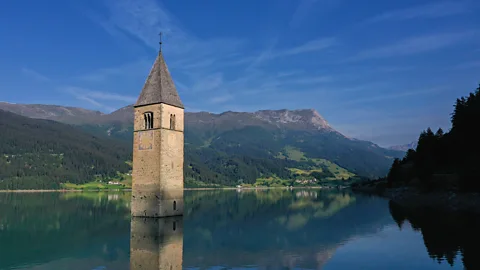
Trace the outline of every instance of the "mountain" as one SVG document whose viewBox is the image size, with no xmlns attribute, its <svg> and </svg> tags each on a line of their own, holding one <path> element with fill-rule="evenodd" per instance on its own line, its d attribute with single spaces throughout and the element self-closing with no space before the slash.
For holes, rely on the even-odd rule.
<svg viewBox="0 0 480 270">
<path fill-rule="evenodd" d="M 348 138 L 332 128 L 319 113 L 311 109 L 303 110 L 263 110 L 255 112 L 234 112 L 230 111 L 218 114 L 206 112 L 185 112 L 185 171 L 186 181 L 233 185 L 239 182 L 254 184 L 257 180 L 312 178 L 321 179 L 347 179 L 355 175 L 367 177 L 375 177 L 384 176 L 395 157 L 403 157 L 403 152 L 381 148 L 374 143 Z M 0 107 L 21 113 L 26 117 L 46 118 L 75 125 L 97 136 L 107 136 L 127 142 L 131 144 L 133 133 L 133 106 L 127 106 L 109 114 L 67 108 L 70 112 L 68 118 L 58 113 L 59 106 L 47 105 L 19 105 L 23 110 L 17 109 L 11 104 L 0 103 Z M 280 180 L 277 184 L 284 185 Z"/>
<path fill-rule="evenodd" d="M 389 149 L 393 150 L 406 152 L 410 149 L 411 149 L 415 150 L 417 147 L 417 142 L 415 141 L 412 142 L 407 144 L 401 145 L 392 146 L 387 149 Z"/>
<path fill-rule="evenodd" d="M 9 112 L 0 110 L 0 164 L 0 189 L 41 189 L 59 188 L 61 183 L 83 183 L 97 179 L 115 177 L 118 172 L 128 172 L 131 167 L 125 162 L 131 159 L 131 145 L 125 142 L 106 137 L 97 137 L 76 127 L 49 120 L 32 119 Z M 57 107 L 59 113 L 63 110 Z"/>
<path fill-rule="evenodd" d="M 34 118 L 50 120 L 71 124 L 75 124 L 90 123 L 96 119 L 101 118 L 106 115 L 98 111 L 94 111 L 80 108 L 73 107 L 69 107 L 53 105 L 31 104 L 19 104 L 3 102 L 0 102 L 0 110 L 8 111 L 16 114 L 31 118 Z"/>
</svg>

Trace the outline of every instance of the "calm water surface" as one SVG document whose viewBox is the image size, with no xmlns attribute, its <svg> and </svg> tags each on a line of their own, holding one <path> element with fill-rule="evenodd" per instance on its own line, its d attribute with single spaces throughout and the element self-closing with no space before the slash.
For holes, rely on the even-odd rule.
<svg viewBox="0 0 480 270">
<path fill-rule="evenodd" d="M 300 190 L 234 191 L 185 191 L 186 212 L 184 217 L 155 220 L 151 219 L 131 219 L 129 213 L 130 193 L 0 193 L 0 269 L 30 269 L 43 270 L 70 269 L 74 270 L 145 269 L 320 269 L 327 270 L 352 269 L 480 269 L 478 246 L 480 241 L 479 222 L 473 217 L 458 215 L 453 217 L 429 212 L 408 212 L 382 198 L 354 194 L 348 191 L 336 192 L 313 190 Z"/>
</svg>

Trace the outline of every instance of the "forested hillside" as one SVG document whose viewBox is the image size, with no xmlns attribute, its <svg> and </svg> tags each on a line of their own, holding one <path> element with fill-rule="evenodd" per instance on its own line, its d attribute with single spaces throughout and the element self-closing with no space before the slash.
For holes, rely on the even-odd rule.
<svg viewBox="0 0 480 270">
<path fill-rule="evenodd" d="M 185 114 L 185 145 L 186 163 L 185 174 L 193 179 L 221 184 L 234 184 L 238 181 L 245 183 L 255 183 L 255 178 L 284 177 L 294 178 L 291 168 L 300 168 L 296 172 L 310 177 L 312 173 L 336 173 L 338 179 L 349 177 L 345 173 L 341 176 L 334 169 L 330 170 L 327 162 L 348 171 L 352 174 L 368 177 L 376 177 L 385 176 L 394 158 L 403 156 L 404 152 L 386 149 L 367 141 L 350 139 L 335 130 L 314 110 L 307 109 L 303 110 L 267 110 L 250 113 L 244 112 L 226 112 L 219 114 L 203 112 Z M 104 119 L 102 123 L 93 123 L 80 125 L 83 129 L 96 134 L 104 134 L 131 142 L 133 134 L 133 107 L 128 106 L 108 115 L 109 119 Z"/>
<path fill-rule="evenodd" d="M 480 123 L 480 86 L 476 90 L 465 97 L 458 98 L 454 106 L 454 110 L 451 116 L 452 129 L 446 133 L 440 129 L 435 133 L 429 128 L 421 133 L 418 140 L 418 145 L 415 150 L 409 150 L 403 159 L 395 159 L 387 178 L 389 186 L 415 185 L 428 190 L 435 189 L 458 189 L 466 191 L 480 191 L 480 166 L 480 141 L 478 135 L 478 130 Z"/>
<path fill-rule="evenodd" d="M 245 184 L 276 186 L 329 183 L 333 180 L 343 180 L 361 177 L 378 177 L 385 176 L 394 158 L 403 156 L 402 152 L 385 149 L 372 143 L 348 138 L 336 131 L 314 110 L 279 111 L 260 111 L 253 113 L 229 112 L 214 114 L 204 112 L 196 113 L 186 113 L 185 122 L 185 183 L 187 187 L 211 185 L 218 186 Z M 5 168 L 0 175 L 3 182 L 0 188 L 12 187 L 21 188 L 43 188 L 56 187 L 62 182 L 79 183 L 115 177 L 117 171 L 124 173 L 130 170 L 125 161 L 130 160 L 133 134 L 133 111 L 130 105 L 111 114 L 86 113 L 80 109 L 52 107 L 51 111 L 44 105 L 22 105 L 8 104 L 7 108 L 31 117 L 55 119 L 67 123 L 71 122 L 73 126 L 37 119 L 31 119 L 4 112 L 2 123 L 7 126 L 0 132 L 9 133 L 2 140 L 17 140 L 20 147 L 12 147 L 5 149 L 2 164 Z M 44 140 L 57 143 L 57 147 L 52 151 L 51 147 L 44 147 Z M 25 122 L 29 123 L 27 128 L 19 128 Z M 38 125 L 32 133 L 32 125 Z M 97 115 L 92 120 L 88 117 L 92 115 Z"/>
<path fill-rule="evenodd" d="M 8 112 L 0 110 L 0 189 L 44 189 L 59 188 L 61 183 L 69 182 L 74 183 L 83 183 L 97 179 L 102 179 L 116 176 L 117 172 L 129 172 L 130 166 L 125 162 L 131 159 L 131 145 L 121 141 L 94 136 L 77 128 L 64 124 L 48 120 L 31 119 Z"/>
</svg>

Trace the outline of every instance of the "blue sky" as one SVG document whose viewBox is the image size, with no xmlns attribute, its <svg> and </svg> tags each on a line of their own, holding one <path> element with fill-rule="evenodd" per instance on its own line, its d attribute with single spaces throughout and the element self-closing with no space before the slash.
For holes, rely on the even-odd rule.
<svg viewBox="0 0 480 270">
<path fill-rule="evenodd" d="M 449 128 L 449 117 L 455 99 L 474 90 L 480 81 L 480 2 L 472 0 L 405 0 L 399 1 L 315 0 L 169 1 L 145 0 L 4 0 L 0 5 L 0 101 L 15 103 L 40 103 L 73 106 L 109 112 L 135 102 L 158 51 L 158 32 L 164 32 L 163 52 L 187 111 L 253 111 L 263 109 L 291 109 L 314 108 L 336 129 L 348 136 L 370 140 L 384 146 L 407 143 L 417 138 L 420 131 L 428 126 Z"/>
</svg>

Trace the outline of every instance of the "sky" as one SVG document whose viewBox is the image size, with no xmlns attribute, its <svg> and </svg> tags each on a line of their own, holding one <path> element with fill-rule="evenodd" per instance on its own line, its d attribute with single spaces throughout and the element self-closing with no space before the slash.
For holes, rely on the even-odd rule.
<svg viewBox="0 0 480 270">
<path fill-rule="evenodd" d="M 217 113 L 228 111 L 251 111 L 271 109 L 315 109 L 336 129 L 347 136 L 372 141 L 382 146 L 404 144 L 416 140 L 420 132 L 428 127 L 450 129 L 449 117 L 456 99 L 475 90 L 480 80 L 480 2 L 473 0 L 371 0 L 367 1 L 347 0 L 182 0 L 52 0 L 46 1 L 24 0 L 2 0 L 0 6 L 0 101 L 14 103 L 38 103 L 80 107 L 108 113 L 135 102 L 158 52 L 159 32 L 163 33 L 162 51 L 187 112 L 206 111 Z"/>
</svg>

